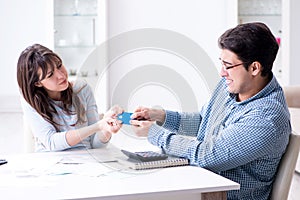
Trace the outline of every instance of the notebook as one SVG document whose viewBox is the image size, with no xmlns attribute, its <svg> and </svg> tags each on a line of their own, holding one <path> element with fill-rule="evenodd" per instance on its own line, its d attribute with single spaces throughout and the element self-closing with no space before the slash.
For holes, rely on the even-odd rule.
<svg viewBox="0 0 300 200">
<path fill-rule="evenodd" d="M 170 167 L 183 166 L 189 165 L 189 160 L 184 158 L 172 157 L 168 157 L 167 159 L 163 160 L 151 161 L 145 162 L 139 161 L 132 159 L 127 159 L 119 158 L 118 161 L 119 163 L 124 165 L 130 168 L 130 169 L 139 170 L 151 169 L 160 168 Z"/>
</svg>

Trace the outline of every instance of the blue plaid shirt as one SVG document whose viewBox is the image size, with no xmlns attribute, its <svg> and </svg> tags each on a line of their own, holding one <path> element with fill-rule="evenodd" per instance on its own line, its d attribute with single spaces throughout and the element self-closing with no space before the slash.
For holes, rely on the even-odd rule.
<svg viewBox="0 0 300 200">
<path fill-rule="evenodd" d="M 240 190 L 228 191 L 228 199 L 268 199 L 272 188 L 272 184 L 276 174 L 278 164 L 287 146 L 291 129 L 289 113 L 282 89 L 273 75 L 272 79 L 265 88 L 251 98 L 241 102 L 236 102 L 236 95 L 228 93 L 224 78 L 219 82 L 209 102 L 203 107 L 199 113 L 182 113 L 166 111 L 166 118 L 163 126 L 154 125 L 150 127 L 148 139 L 151 143 L 164 149 L 165 152 L 172 155 L 189 158 L 192 164 L 208 169 L 240 184 Z"/>
</svg>

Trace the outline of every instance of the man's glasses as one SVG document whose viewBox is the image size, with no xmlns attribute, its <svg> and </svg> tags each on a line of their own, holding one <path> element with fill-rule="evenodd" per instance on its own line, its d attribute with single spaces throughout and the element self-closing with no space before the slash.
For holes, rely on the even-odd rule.
<svg viewBox="0 0 300 200">
<path fill-rule="evenodd" d="M 225 61 L 220 58 L 219 59 L 221 62 L 222 67 L 223 65 L 224 70 L 228 70 L 235 67 L 245 64 L 244 62 L 237 64 L 233 64 Z"/>
</svg>

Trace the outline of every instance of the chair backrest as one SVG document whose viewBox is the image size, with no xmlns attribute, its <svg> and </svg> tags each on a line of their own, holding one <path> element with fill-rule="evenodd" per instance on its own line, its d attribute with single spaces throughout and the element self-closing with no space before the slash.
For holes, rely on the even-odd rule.
<svg viewBox="0 0 300 200">
<path fill-rule="evenodd" d="M 300 144 L 300 135 L 296 135 L 298 134 L 294 132 L 292 132 L 290 136 L 288 146 L 287 146 L 285 154 L 283 155 L 281 160 L 279 166 L 275 180 L 273 184 L 272 192 L 271 196 L 271 200 L 287 200 L 288 198 L 291 183 L 294 173 L 297 160 L 299 152 Z"/>
<path fill-rule="evenodd" d="M 287 86 L 283 87 L 284 92 L 288 106 L 289 107 L 291 107 L 300 108 L 300 85 L 295 85 L 297 86 Z"/>
<path fill-rule="evenodd" d="M 23 114 L 23 129 L 24 145 L 24 152 L 26 153 L 30 153 L 35 151 L 35 143 L 33 133 L 32 133 L 30 125 L 28 124 L 25 116 Z"/>
</svg>

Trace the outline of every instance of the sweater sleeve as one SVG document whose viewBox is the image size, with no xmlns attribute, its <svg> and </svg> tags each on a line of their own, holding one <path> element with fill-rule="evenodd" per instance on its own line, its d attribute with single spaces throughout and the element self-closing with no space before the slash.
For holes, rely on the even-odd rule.
<svg viewBox="0 0 300 200">
<path fill-rule="evenodd" d="M 82 102 L 85 106 L 86 110 L 87 121 L 87 125 L 90 125 L 95 123 L 99 121 L 100 120 L 97 106 L 93 91 L 92 92 L 92 88 L 88 85 L 87 84 L 79 94 L 80 97 Z M 94 148 L 100 148 L 106 146 L 107 143 L 102 143 L 99 138 L 97 133 L 95 133 L 89 137 L 91 137 L 90 143 L 91 141 L 91 147 Z"/>
<path fill-rule="evenodd" d="M 29 124 L 30 130 L 31 130 L 36 142 L 36 151 L 58 151 L 70 148 L 66 140 L 66 131 L 61 132 L 57 132 L 54 126 L 45 120 L 41 115 L 37 113 L 35 109 L 33 108 L 27 103 L 23 97 L 21 97 L 21 104 L 24 116 L 25 123 Z"/>
</svg>

